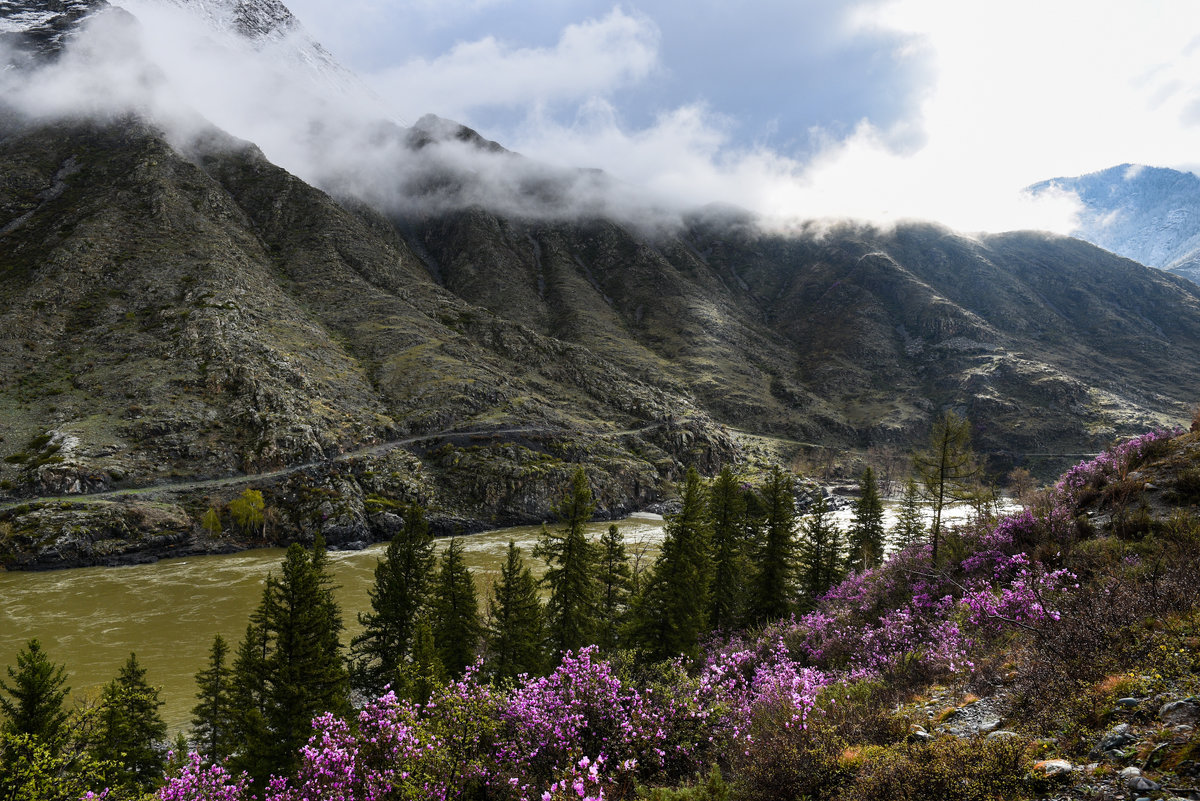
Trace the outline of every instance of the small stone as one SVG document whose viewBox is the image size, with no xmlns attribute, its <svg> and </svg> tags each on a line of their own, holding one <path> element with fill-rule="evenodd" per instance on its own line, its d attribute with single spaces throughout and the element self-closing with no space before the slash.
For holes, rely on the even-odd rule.
<svg viewBox="0 0 1200 801">
<path fill-rule="evenodd" d="M 1128 709 L 1136 708 L 1141 702 L 1143 700 L 1135 697 L 1128 697 L 1124 698 L 1118 699 L 1116 703 L 1119 708 Z"/>
<path fill-rule="evenodd" d="M 1002 730 L 998 729 L 987 733 L 987 740 L 1001 740 L 1019 738 L 1019 735 L 1015 732 L 1008 730 Z"/>
<path fill-rule="evenodd" d="M 1129 724 L 1122 723 L 1112 728 L 1103 736 L 1092 753 L 1094 755 L 1107 754 L 1119 756 L 1121 749 L 1136 741 L 1137 737 L 1132 733 Z"/>
<path fill-rule="evenodd" d="M 1139 776 L 1129 781 L 1126 785 L 1130 792 L 1145 793 L 1157 792 L 1160 788 L 1159 784 L 1143 776 Z"/>
<path fill-rule="evenodd" d="M 1064 759 L 1052 759 L 1037 762 L 1033 767 L 1034 772 L 1046 778 L 1049 778 L 1066 775 L 1072 772 L 1074 766 L 1070 762 Z"/>
</svg>

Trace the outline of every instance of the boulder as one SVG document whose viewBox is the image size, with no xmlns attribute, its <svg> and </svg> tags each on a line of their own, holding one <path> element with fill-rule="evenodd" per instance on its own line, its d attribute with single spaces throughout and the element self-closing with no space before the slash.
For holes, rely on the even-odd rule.
<svg viewBox="0 0 1200 801">
<path fill-rule="evenodd" d="M 1200 705 L 1191 699 L 1185 699 L 1169 702 L 1161 706 L 1158 712 L 1158 717 L 1163 723 L 1171 725 L 1182 724 L 1194 724 L 1200 721 Z"/>
</svg>

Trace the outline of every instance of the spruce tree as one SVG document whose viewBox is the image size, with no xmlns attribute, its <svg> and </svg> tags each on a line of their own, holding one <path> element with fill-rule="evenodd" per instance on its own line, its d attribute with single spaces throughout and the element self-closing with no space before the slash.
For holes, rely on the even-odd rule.
<svg viewBox="0 0 1200 801">
<path fill-rule="evenodd" d="M 868 466 L 859 479 L 860 498 L 855 502 L 849 537 L 849 569 L 858 572 L 876 567 L 883 561 L 885 534 L 883 518 L 884 511 L 873 469 Z"/>
<path fill-rule="evenodd" d="M 411 661 L 406 664 L 402 671 L 402 695 L 419 704 L 427 704 L 432 694 L 446 683 L 448 678 L 435 641 L 432 627 L 428 616 L 422 615 L 417 620 L 414 627 Z"/>
<path fill-rule="evenodd" d="M 710 531 L 704 487 L 696 471 L 690 468 L 685 479 L 679 513 L 668 518 L 660 553 L 636 603 L 632 626 L 634 639 L 654 661 L 682 655 L 697 656 L 699 636 L 707 630 L 708 594 L 711 580 Z"/>
<path fill-rule="evenodd" d="M 924 540 L 926 534 L 924 521 L 920 507 L 921 501 L 919 489 L 914 479 L 909 477 L 897 513 L 897 519 L 892 533 L 897 549 L 902 549 Z"/>
<path fill-rule="evenodd" d="M 0 711 L 5 717 L 0 730 L 15 735 L 29 735 L 35 737 L 53 753 L 57 753 L 69 712 L 63 706 L 69 691 L 66 682 L 65 667 L 51 662 L 37 638 L 30 640 L 18 655 L 16 667 L 8 666 L 7 672 L 12 684 L 0 681 Z"/>
<path fill-rule="evenodd" d="M 96 745 L 93 750 L 94 757 L 111 765 L 112 769 L 106 778 L 115 786 L 135 791 L 149 791 L 161 779 L 165 763 L 164 742 L 168 730 L 159 710 L 163 705 L 158 689 L 147 684 L 145 670 L 132 652 L 114 680 L 105 687 L 101 697 Z"/>
<path fill-rule="evenodd" d="M 597 638 L 597 609 L 599 589 L 597 579 L 595 548 L 586 539 L 585 527 L 596 509 L 584 470 L 580 467 L 573 476 L 570 488 L 555 510 L 561 527 L 554 532 L 544 526 L 541 537 L 533 555 L 544 560 L 548 567 L 541 581 L 550 591 L 546 609 L 549 644 L 552 651 L 558 655 L 594 643 Z"/>
<path fill-rule="evenodd" d="M 810 604 L 818 599 L 843 578 L 844 574 L 842 553 L 841 532 L 832 516 L 832 512 L 823 494 L 819 495 L 801 524 L 799 552 L 800 556 L 801 584 Z"/>
<path fill-rule="evenodd" d="M 795 575 L 795 502 L 792 478 L 776 466 L 772 470 L 761 491 L 761 502 L 764 512 L 761 540 L 756 550 L 756 570 L 752 585 L 750 617 L 755 622 L 771 621 L 785 616 L 792 612 Z"/>
<path fill-rule="evenodd" d="M 198 703 L 193 709 L 192 725 L 194 742 L 198 751 L 213 762 L 220 762 L 233 753 L 235 744 L 234 735 L 235 727 L 233 701 L 233 670 L 227 662 L 228 646 L 222 635 L 216 634 L 210 652 L 208 666 L 196 674 L 197 694 Z"/>
<path fill-rule="evenodd" d="M 709 497 L 709 514 L 712 529 L 711 540 L 713 567 L 713 586 L 716 590 L 711 593 L 708 614 L 710 627 L 717 630 L 730 631 L 743 619 L 746 602 L 744 590 L 748 571 L 747 554 L 747 516 L 746 493 L 730 468 L 726 465 L 713 482 Z"/>
<path fill-rule="evenodd" d="M 348 711 L 349 684 L 339 637 L 343 626 L 339 609 L 333 597 L 332 577 L 328 574 L 324 542 L 319 537 L 311 553 L 295 542 L 287 550 L 278 579 L 268 578 L 263 600 L 264 624 L 269 650 L 265 666 L 266 718 L 273 740 L 269 752 L 280 769 L 289 769 L 297 758 L 298 749 L 311 736 L 311 720 L 323 712 L 342 713 Z"/>
<path fill-rule="evenodd" d="M 488 604 L 485 666 L 492 677 L 499 680 L 514 680 L 520 674 L 540 674 L 546 666 L 545 641 L 545 630 L 542 605 L 538 597 L 537 583 L 515 543 L 510 541 L 504 563 Z"/>
<path fill-rule="evenodd" d="M 289 546 L 282 563 L 280 577 L 268 576 L 261 601 L 235 660 L 234 673 L 237 686 L 234 692 L 238 738 L 246 745 L 235 761 L 235 766 L 248 771 L 259 783 L 270 773 L 282 773 L 293 768 L 300 748 L 311 734 L 311 720 L 323 712 L 345 713 L 349 708 L 349 683 L 339 638 L 342 627 L 340 611 L 334 599 L 323 540 L 319 536 L 311 553 L 297 543 Z"/>
<path fill-rule="evenodd" d="M 466 564 L 461 539 L 453 538 L 442 556 L 440 568 L 434 583 L 432 631 L 442 665 L 451 677 L 458 677 L 475 661 L 481 630 L 478 599 L 473 578 Z"/>
<path fill-rule="evenodd" d="M 237 649 L 232 667 L 231 704 L 231 738 L 234 749 L 231 762 L 235 772 L 246 772 L 255 777 L 267 777 L 273 768 L 264 747 L 269 740 L 266 716 L 266 667 L 268 652 L 268 643 L 261 615 L 255 612 Z"/>
<path fill-rule="evenodd" d="M 599 550 L 599 579 L 598 628 L 596 642 L 606 653 L 613 653 L 620 644 L 620 637 L 628 615 L 630 600 L 634 587 L 634 580 L 621 533 L 614 523 L 601 538 Z"/>
<path fill-rule="evenodd" d="M 372 695 L 379 695 L 387 684 L 397 688 L 402 666 L 410 653 L 413 630 L 417 616 L 428 600 L 430 581 L 434 573 L 435 559 L 433 541 L 422 507 L 413 503 L 405 508 L 403 525 L 390 542 L 383 560 L 376 566 L 374 584 L 369 593 L 372 612 L 359 613 L 358 618 L 364 630 L 352 640 L 352 677 L 357 688 Z"/>
</svg>

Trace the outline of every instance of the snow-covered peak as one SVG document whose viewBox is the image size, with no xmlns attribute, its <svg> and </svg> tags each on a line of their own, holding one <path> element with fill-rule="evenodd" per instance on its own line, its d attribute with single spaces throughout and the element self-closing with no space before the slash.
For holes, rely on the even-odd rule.
<svg viewBox="0 0 1200 801">
<path fill-rule="evenodd" d="M 0 43 L 8 53 L 4 68 L 11 68 L 24 59 L 46 57 L 58 53 L 70 38 L 77 32 L 82 21 L 96 13 L 111 8 L 107 0 L 0 0 Z"/>
</svg>

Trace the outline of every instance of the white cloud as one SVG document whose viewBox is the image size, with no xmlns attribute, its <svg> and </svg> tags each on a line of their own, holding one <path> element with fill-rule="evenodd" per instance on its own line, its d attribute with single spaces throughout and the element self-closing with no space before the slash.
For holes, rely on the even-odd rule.
<svg viewBox="0 0 1200 801">
<path fill-rule="evenodd" d="M 585 99 L 645 78 L 657 65 L 659 31 L 649 18 L 614 8 L 607 16 L 567 26 L 553 48 L 516 47 L 491 37 L 458 44 L 447 53 L 432 60 L 414 59 L 370 76 L 369 82 L 407 115 L 416 116 L 431 111 L 441 116 L 469 121 L 472 109 L 487 106 L 525 106 L 556 101 Z"/>
<path fill-rule="evenodd" d="M 739 122 L 701 100 L 664 109 L 649 124 L 632 125 L 622 116 L 621 91 L 661 75 L 660 31 L 649 18 L 616 8 L 606 15 L 563 27 L 553 47 L 519 47 L 488 38 L 458 45 L 437 58 L 407 61 L 381 78 L 389 108 L 414 116 L 429 109 L 470 122 L 470 111 L 499 104 L 513 108 L 519 121 L 506 129 L 481 131 L 512 149 L 565 168 L 601 167 L 615 182 L 563 171 L 554 176 L 526 160 L 492 156 L 454 145 L 427 149 L 421 158 L 477 177 L 477 188 L 461 198 L 532 212 L 526 189 L 554 184 L 555 202 L 564 213 L 604 211 L 640 215 L 654 205 L 698 206 L 715 201 L 739 205 L 776 219 L 846 216 L 885 222 L 908 218 L 932 219 L 968 231 L 1033 227 L 1067 231 L 1078 203 L 1069 195 L 1021 196 L 1018 189 L 1036 181 L 1135 161 L 1172 167 L 1196 162 L 1194 110 L 1200 101 L 1200 6 L 1163 0 L 1130 6 L 1068 0 L 995 4 L 897 0 L 858 14 L 839 33 L 933 52 L 937 79 L 918 93 L 920 113 L 902 117 L 920 130 L 881 130 L 864 119 L 845 137 L 817 128 L 808 133 L 816 155 L 801 161 L 763 145 L 738 144 Z M 35 82 L 8 87 L 6 97 L 41 115 L 143 110 L 185 132 L 201 123 L 193 110 L 237 136 L 257 142 L 271 159 L 314 183 L 404 208 L 409 177 L 425 169 L 396 136 L 379 136 L 383 106 L 355 91 L 334 91 L 282 56 L 290 43 L 275 43 L 262 50 L 203 31 L 184 13 L 144 0 L 123 0 L 143 19 L 142 30 L 101 30 L 81 39 L 60 67 L 44 71 Z M 787 83 L 769 75 L 762 81 L 786 103 Z M 878 28 L 905 35 L 880 38 Z"/>
<path fill-rule="evenodd" d="M 654 124 L 637 130 L 624 127 L 612 104 L 594 105 L 569 126 L 533 112 L 522 128 L 502 134 L 515 148 L 536 157 L 600 167 L 682 202 L 726 201 L 775 217 L 852 216 L 884 222 L 907 218 L 933 219 L 964 230 L 1004 230 L 1029 227 L 1067 232 L 1072 226 L 1078 200 L 1062 193 L 1029 198 L 1020 189 L 1041 179 L 1092 171 L 1127 161 L 1174 166 L 1195 163 L 1196 123 L 1190 110 L 1200 106 L 1200 4 L 1167 0 L 1139 4 L 1028 0 L 996 4 L 904 0 L 868 8 L 854 20 L 858 30 L 883 28 L 917 36 L 936 55 L 937 80 L 925 93 L 920 112 L 921 144 L 898 151 L 893 144 L 907 138 L 862 122 L 842 140 L 816 129 L 811 136 L 822 145 L 813 159 L 803 163 L 767 149 L 738 147 L 729 133 L 731 122 L 697 105 L 662 112 Z"/>
</svg>

